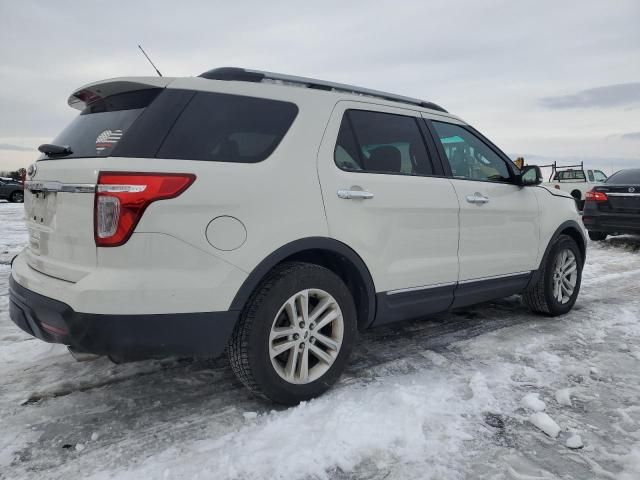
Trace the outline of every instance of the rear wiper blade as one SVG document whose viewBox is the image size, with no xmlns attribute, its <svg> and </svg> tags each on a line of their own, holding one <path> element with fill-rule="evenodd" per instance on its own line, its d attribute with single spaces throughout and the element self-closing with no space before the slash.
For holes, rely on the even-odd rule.
<svg viewBox="0 0 640 480">
<path fill-rule="evenodd" d="M 49 156 L 66 156 L 72 154 L 73 152 L 69 146 L 63 146 L 52 144 L 43 144 L 38 147 L 39 151 Z"/>
</svg>

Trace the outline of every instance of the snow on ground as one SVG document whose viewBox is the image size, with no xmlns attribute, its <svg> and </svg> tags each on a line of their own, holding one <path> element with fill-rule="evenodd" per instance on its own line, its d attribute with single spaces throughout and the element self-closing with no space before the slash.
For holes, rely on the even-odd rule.
<svg viewBox="0 0 640 480">
<path fill-rule="evenodd" d="M 104 359 L 77 364 L 61 346 L 45 344 L 20 332 L 8 319 L 7 283 L 10 259 L 26 241 L 21 206 L 0 203 L 0 479 L 80 478 L 167 479 L 459 479 L 640 479 L 640 237 L 619 237 L 590 246 L 581 295 L 575 309 L 565 317 L 552 319 L 531 315 L 516 297 L 367 332 L 361 336 L 346 374 L 327 395 L 288 410 L 254 399 L 236 382 L 225 360 L 203 361 L 173 359 L 114 365 Z M 560 427 L 556 439 L 539 429 L 552 426 L 545 416 Z"/>
</svg>

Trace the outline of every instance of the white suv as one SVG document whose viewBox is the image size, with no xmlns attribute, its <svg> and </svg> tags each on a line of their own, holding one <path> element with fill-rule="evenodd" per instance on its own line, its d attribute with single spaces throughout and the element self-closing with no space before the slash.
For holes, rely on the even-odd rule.
<svg viewBox="0 0 640 480">
<path fill-rule="evenodd" d="M 227 350 L 235 373 L 254 393 L 290 405 L 321 394 L 340 376 L 359 330 L 519 293 L 534 311 L 554 316 L 568 312 L 574 304 L 579 291 L 586 244 L 573 199 L 567 193 L 540 187 L 540 170 L 533 165 L 520 172 L 504 153 L 470 126 L 435 104 L 392 94 L 304 78 L 233 68 L 210 70 L 196 78 L 118 78 L 86 85 L 72 94 L 68 102 L 81 113 L 51 144 L 41 146 L 42 157 L 30 167 L 24 195 L 30 245 L 13 260 L 10 284 L 10 316 L 19 327 L 42 340 L 69 345 L 72 350 L 126 359 L 166 355 L 216 356 Z"/>
</svg>

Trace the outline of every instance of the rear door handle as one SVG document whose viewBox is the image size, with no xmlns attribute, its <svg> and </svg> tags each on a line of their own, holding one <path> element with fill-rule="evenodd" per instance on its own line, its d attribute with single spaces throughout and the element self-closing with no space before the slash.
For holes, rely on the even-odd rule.
<svg viewBox="0 0 640 480">
<path fill-rule="evenodd" d="M 485 204 L 489 202 L 489 198 L 485 196 L 478 192 L 477 192 L 472 195 L 467 195 L 466 199 L 468 203 L 479 204 Z"/>
<path fill-rule="evenodd" d="M 337 191 L 337 196 L 342 199 L 372 199 L 374 196 L 374 194 L 370 192 L 361 190 L 341 190 L 343 189 Z"/>
</svg>

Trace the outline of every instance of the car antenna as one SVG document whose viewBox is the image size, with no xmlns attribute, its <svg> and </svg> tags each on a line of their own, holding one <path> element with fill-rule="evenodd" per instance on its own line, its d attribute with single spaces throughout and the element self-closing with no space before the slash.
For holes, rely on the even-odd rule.
<svg viewBox="0 0 640 480">
<path fill-rule="evenodd" d="M 141 46 L 142 45 L 138 45 L 138 47 L 146 58 L 156 71 L 159 76 L 161 77 L 163 76 L 144 50 Z"/>
</svg>

